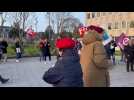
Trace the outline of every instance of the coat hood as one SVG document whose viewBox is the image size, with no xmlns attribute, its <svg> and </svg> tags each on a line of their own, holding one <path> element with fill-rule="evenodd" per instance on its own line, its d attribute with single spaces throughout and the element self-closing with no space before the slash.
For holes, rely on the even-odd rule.
<svg viewBox="0 0 134 100">
<path fill-rule="evenodd" d="M 94 31 L 90 32 L 87 32 L 87 34 L 85 34 L 82 41 L 83 41 L 83 44 L 87 45 L 96 41 L 102 41 L 102 37 L 96 32 Z"/>
<path fill-rule="evenodd" d="M 70 61 L 71 62 L 78 62 L 80 60 L 79 56 L 77 52 L 74 48 L 70 49 L 64 49 L 63 56 L 64 61 L 65 59 Z M 65 61 L 65 63 L 66 63 L 66 62 Z"/>
</svg>

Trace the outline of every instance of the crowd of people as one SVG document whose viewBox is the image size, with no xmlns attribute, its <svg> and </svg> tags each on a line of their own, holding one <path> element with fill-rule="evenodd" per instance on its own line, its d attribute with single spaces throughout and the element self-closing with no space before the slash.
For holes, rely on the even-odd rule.
<svg viewBox="0 0 134 100">
<path fill-rule="evenodd" d="M 110 79 L 108 69 L 110 65 L 106 54 L 105 49 L 102 43 L 103 29 L 95 26 L 90 26 L 88 30 L 82 38 L 82 46 L 78 45 L 78 47 L 76 44 L 77 42 L 71 38 L 67 37 L 64 37 L 60 39 L 57 39 L 56 43 L 56 47 L 61 51 L 59 53 L 60 57 L 57 61 L 54 67 L 50 68 L 48 71 L 47 70 L 43 76 L 43 80 L 56 87 L 109 87 L 110 85 Z M 98 30 L 99 28 L 99 32 Z"/>
<path fill-rule="evenodd" d="M 95 26 L 92 26 L 88 27 L 88 31 L 85 33 L 80 41 L 75 40 L 74 38 L 64 37 L 57 39 L 56 44 L 57 49 L 58 47 L 59 55 L 57 61 L 54 67 L 50 68 L 43 76 L 43 80 L 50 84 L 51 84 L 56 87 L 110 87 L 110 81 L 109 70 L 110 66 L 112 66 L 116 64 L 115 53 L 117 45 L 116 41 L 113 40 L 106 45 L 104 46 L 102 42 L 103 41 L 102 39 L 104 30 L 102 28 Z M 122 54 L 125 55 L 126 66 L 127 72 L 129 72 L 129 68 L 131 65 L 131 71 L 134 71 L 133 67 L 134 59 L 134 40 L 130 38 L 128 45 L 125 46 L 121 51 Z"/>
<path fill-rule="evenodd" d="M 110 66 L 111 66 L 116 64 L 115 53 L 115 49 L 117 46 L 116 41 L 113 40 L 106 45 L 104 47 L 103 42 L 103 37 L 104 29 L 100 27 L 91 25 L 81 38 L 82 39 L 76 39 L 65 35 L 58 38 L 57 39 L 55 44 L 57 51 L 57 61 L 54 66 L 49 69 L 45 72 L 43 76 L 43 80 L 48 83 L 53 85 L 55 87 L 110 87 L 110 81 L 109 70 Z M 128 45 L 125 46 L 122 50 L 123 54 L 125 55 L 126 67 L 128 73 L 131 66 L 131 71 L 134 71 L 133 65 L 134 61 L 134 39 L 130 39 Z M 46 61 L 48 56 L 49 57 L 49 61 L 51 61 L 51 54 L 50 49 L 51 45 L 46 37 L 41 37 L 39 44 L 40 52 L 40 61 Z M 8 61 L 7 60 L 7 50 L 8 44 L 5 39 L 1 40 L 0 41 L 0 61 L 2 57 L 4 62 Z M 19 62 L 21 57 L 22 57 L 22 50 L 20 40 L 17 38 L 15 42 L 16 60 L 16 62 Z M 6 83 L 9 79 L 4 79 L 0 74 L 0 80 L 2 83 Z"/>
<path fill-rule="evenodd" d="M 40 41 L 39 43 L 40 53 L 40 61 L 44 60 L 45 62 L 47 59 L 47 55 L 49 57 L 49 61 L 51 61 L 51 57 L 50 48 L 50 44 L 48 40 L 48 39 L 43 36 Z"/>
</svg>

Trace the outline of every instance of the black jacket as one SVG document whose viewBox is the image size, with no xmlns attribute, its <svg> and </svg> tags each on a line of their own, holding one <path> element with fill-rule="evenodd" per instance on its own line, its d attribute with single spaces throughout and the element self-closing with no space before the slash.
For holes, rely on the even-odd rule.
<svg viewBox="0 0 134 100">
<path fill-rule="evenodd" d="M 51 68 L 44 74 L 43 79 L 45 81 L 51 84 L 52 84 L 57 87 L 81 87 L 83 86 L 83 82 L 82 77 L 83 76 L 81 66 L 79 61 L 79 59 L 80 61 L 79 56 L 75 50 L 70 49 L 66 49 L 64 52 L 62 57 L 58 60 L 53 68 Z"/>
<path fill-rule="evenodd" d="M 2 41 L 2 44 L 3 48 L 2 49 L 3 53 L 7 53 L 7 51 L 8 43 L 6 41 Z"/>
<path fill-rule="evenodd" d="M 128 46 L 130 45 L 124 47 L 124 51 L 125 55 L 128 60 L 133 60 L 134 58 L 134 46 Z"/>
<path fill-rule="evenodd" d="M 3 49 L 2 51 L 3 47 L 2 42 L 0 42 L 0 56 L 3 52 Z"/>
</svg>

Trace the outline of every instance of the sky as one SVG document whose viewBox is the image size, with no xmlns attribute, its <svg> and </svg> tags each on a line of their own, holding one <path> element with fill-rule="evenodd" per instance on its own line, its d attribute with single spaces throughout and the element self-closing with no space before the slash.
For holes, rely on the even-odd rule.
<svg viewBox="0 0 134 100">
<path fill-rule="evenodd" d="M 38 13 L 38 23 L 37 27 L 38 25 L 37 30 L 39 32 L 46 30 L 45 29 L 48 25 L 48 21 L 44 16 L 44 15 L 40 13 L 39 15 Z M 83 12 L 72 12 L 72 15 L 76 17 L 77 18 L 79 18 L 82 23 L 85 24 L 85 13 Z"/>
<path fill-rule="evenodd" d="M 48 21 L 46 17 L 45 17 L 43 13 L 39 12 L 36 12 L 36 14 L 38 17 L 37 31 L 38 32 L 44 32 L 46 28 L 48 25 Z M 81 20 L 80 21 L 84 24 L 85 24 L 85 12 L 72 12 L 72 15 L 77 18 Z M 11 19 L 9 19 L 10 21 L 7 21 L 5 24 L 5 26 L 11 26 L 12 23 L 11 23 Z M 29 22 L 29 24 L 31 23 L 33 22 Z M 31 26 L 30 24 L 29 28 Z"/>
</svg>

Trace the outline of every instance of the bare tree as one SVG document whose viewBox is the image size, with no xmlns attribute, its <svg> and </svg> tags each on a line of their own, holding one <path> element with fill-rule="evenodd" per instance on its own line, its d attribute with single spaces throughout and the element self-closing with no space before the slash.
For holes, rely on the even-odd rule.
<svg viewBox="0 0 134 100">
<path fill-rule="evenodd" d="M 21 40 L 24 34 L 24 32 L 26 28 L 29 24 L 28 24 L 30 20 L 31 22 L 31 19 L 34 20 L 31 18 L 28 17 L 33 16 L 33 12 L 11 12 L 10 14 L 13 24 L 16 23 L 20 31 L 21 27 L 23 31 L 21 34 L 19 31 L 19 36 Z"/>
<path fill-rule="evenodd" d="M 79 19 L 72 16 L 69 17 L 64 20 L 63 28 L 65 31 L 73 33 L 81 24 L 82 26 L 82 24 Z"/>
<path fill-rule="evenodd" d="M 3 28 L 5 21 L 6 23 L 6 17 L 7 19 L 8 12 L 0 12 L 0 15 L 1 21 L 0 25 L 1 29 L 0 27 L 0 32 L 2 35 L 4 38 L 4 33 L 2 34 L 2 26 Z"/>
<path fill-rule="evenodd" d="M 61 33 L 63 31 L 63 27 L 64 21 L 65 19 L 71 16 L 71 12 L 50 12 L 48 13 L 47 11 L 46 17 L 47 15 L 47 19 L 48 17 L 50 21 L 54 26 L 52 27 L 55 27 L 56 25 L 57 33 Z"/>
</svg>

